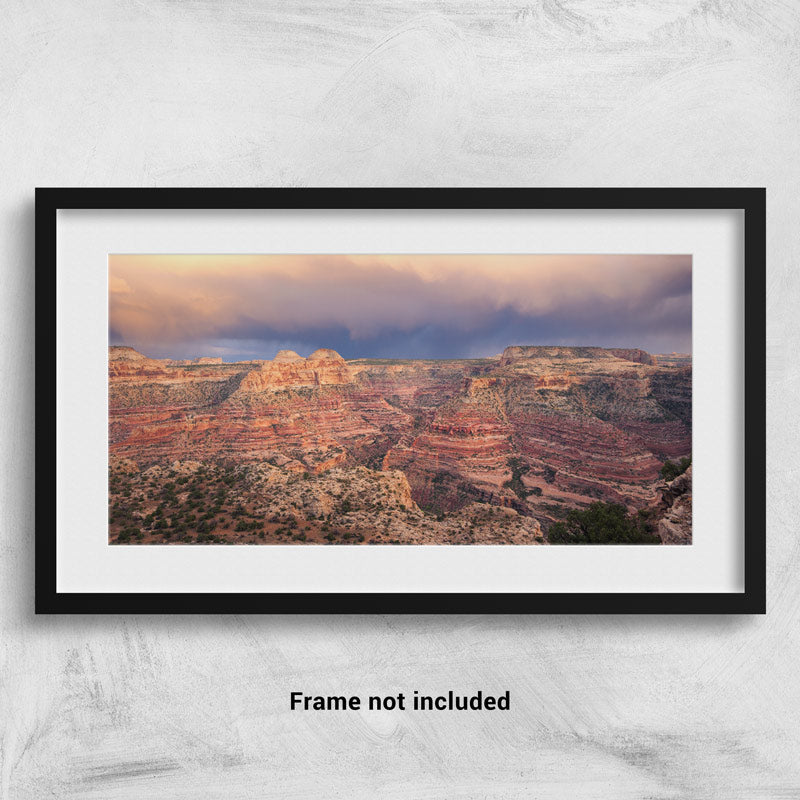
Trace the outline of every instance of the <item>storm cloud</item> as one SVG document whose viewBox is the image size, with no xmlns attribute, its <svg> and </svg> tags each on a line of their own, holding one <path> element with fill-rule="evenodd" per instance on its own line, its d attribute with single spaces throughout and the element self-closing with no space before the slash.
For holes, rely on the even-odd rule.
<svg viewBox="0 0 800 800">
<path fill-rule="evenodd" d="M 512 344 L 553 344 L 643 348 L 655 352 L 691 352 L 691 255 L 113 255 L 109 257 L 109 342 L 130 345 L 150 356 L 183 358 L 219 354 L 226 360 L 273 357 L 277 349 L 293 349 L 304 355 L 319 347 L 331 347 L 346 357 L 444 358 L 489 356 Z"/>
</svg>

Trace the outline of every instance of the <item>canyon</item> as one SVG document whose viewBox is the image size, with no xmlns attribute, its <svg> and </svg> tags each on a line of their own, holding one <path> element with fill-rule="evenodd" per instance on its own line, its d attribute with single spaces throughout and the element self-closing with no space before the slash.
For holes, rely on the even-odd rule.
<svg viewBox="0 0 800 800">
<path fill-rule="evenodd" d="M 149 543 L 169 541 L 437 544 L 546 544 L 550 525 L 595 502 L 616 503 L 651 520 L 652 529 L 663 543 L 683 544 L 691 542 L 691 469 L 673 492 L 659 473 L 665 461 L 691 456 L 692 371 L 690 358 L 672 354 L 664 361 L 642 350 L 586 347 L 511 346 L 492 358 L 440 360 L 344 359 L 333 350 L 319 349 L 305 358 L 292 351 L 280 351 L 274 359 L 227 363 L 209 356 L 190 360 L 152 359 L 128 346 L 109 347 L 110 540 Z"/>
</svg>

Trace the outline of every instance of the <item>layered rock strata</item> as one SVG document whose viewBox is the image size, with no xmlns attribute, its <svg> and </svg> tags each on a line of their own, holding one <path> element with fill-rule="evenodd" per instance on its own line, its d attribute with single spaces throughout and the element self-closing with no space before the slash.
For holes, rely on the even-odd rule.
<svg viewBox="0 0 800 800">
<path fill-rule="evenodd" d="M 151 359 L 129 348 L 113 347 L 109 355 L 109 446 L 112 457 L 129 459 L 140 469 L 187 460 L 251 465 L 284 458 L 314 477 L 332 470 L 362 467 L 379 472 L 402 472 L 419 513 L 437 516 L 454 514 L 475 504 L 503 509 L 546 526 L 572 509 L 599 499 L 623 503 L 634 509 L 651 505 L 658 499 L 659 470 L 665 459 L 677 459 L 691 453 L 691 366 L 660 365 L 643 350 L 513 346 L 495 358 L 464 360 L 344 360 L 333 350 L 321 349 L 305 358 L 292 351 L 282 351 L 271 361 L 224 363 L 203 358 L 190 363 Z"/>
</svg>

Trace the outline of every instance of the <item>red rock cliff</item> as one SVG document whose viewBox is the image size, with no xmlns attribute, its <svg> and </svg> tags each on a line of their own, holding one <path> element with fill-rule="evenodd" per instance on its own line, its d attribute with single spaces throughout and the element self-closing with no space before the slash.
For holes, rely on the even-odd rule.
<svg viewBox="0 0 800 800">
<path fill-rule="evenodd" d="M 109 360 L 109 437 L 111 453 L 144 466 L 186 459 L 246 462 L 286 456 L 314 473 L 344 464 L 403 470 L 416 503 L 433 511 L 462 508 L 475 501 L 506 507 L 545 521 L 569 507 L 583 506 L 595 499 L 615 500 L 637 507 L 655 500 L 662 461 L 691 454 L 691 367 L 657 366 L 645 351 L 555 347 L 509 347 L 500 359 L 433 361 L 346 360 L 327 348 L 305 357 L 284 350 L 272 361 L 232 364 L 202 363 L 180 365 L 148 358 L 128 348 L 111 348 Z"/>
</svg>

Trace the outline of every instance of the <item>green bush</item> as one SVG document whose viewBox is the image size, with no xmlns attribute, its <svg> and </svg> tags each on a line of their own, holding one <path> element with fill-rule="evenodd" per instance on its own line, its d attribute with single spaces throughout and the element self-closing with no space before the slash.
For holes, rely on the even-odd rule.
<svg viewBox="0 0 800 800">
<path fill-rule="evenodd" d="M 511 470 L 512 475 L 511 479 L 504 482 L 503 486 L 512 490 L 523 502 L 530 494 L 535 493 L 535 490 L 528 490 L 525 486 L 522 480 L 522 475 L 530 471 L 530 466 L 521 461 L 519 458 L 513 457 L 507 459 L 507 464 Z M 538 493 L 541 494 L 541 489 Z"/>
<path fill-rule="evenodd" d="M 675 462 L 667 460 L 662 467 L 660 473 L 662 478 L 665 482 L 669 482 L 685 472 L 691 464 L 691 456 L 681 458 L 679 462 Z"/>
<path fill-rule="evenodd" d="M 572 509 L 568 512 L 565 521 L 552 524 L 548 532 L 548 540 L 553 544 L 661 544 L 660 538 L 651 532 L 651 528 L 645 516 L 638 515 L 630 516 L 622 504 L 594 502 L 585 510 Z"/>
<path fill-rule="evenodd" d="M 131 540 L 131 538 L 142 539 L 143 535 L 139 527 L 130 526 L 123 529 L 118 535 L 117 540 L 121 542 L 127 542 Z"/>
</svg>

